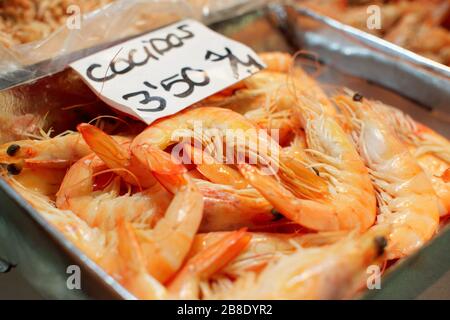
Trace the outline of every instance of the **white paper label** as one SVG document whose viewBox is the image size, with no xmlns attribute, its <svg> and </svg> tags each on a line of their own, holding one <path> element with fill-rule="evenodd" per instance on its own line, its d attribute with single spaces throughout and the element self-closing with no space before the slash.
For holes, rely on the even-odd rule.
<svg viewBox="0 0 450 320">
<path fill-rule="evenodd" d="M 184 20 L 120 44 L 74 62 L 71 66 L 97 94 L 103 100 L 111 106 L 140 119 L 149 124 L 159 118 L 173 114 L 249 76 L 265 67 L 260 58 L 247 46 L 218 34 L 195 20 Z"/>
</svg>

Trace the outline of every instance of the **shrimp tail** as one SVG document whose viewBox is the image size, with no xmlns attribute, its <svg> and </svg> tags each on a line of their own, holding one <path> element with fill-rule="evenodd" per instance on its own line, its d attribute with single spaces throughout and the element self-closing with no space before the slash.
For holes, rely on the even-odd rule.
<svg viewBox="0 0 450 320">
<path fill-rule="evenodd" d="M 259 56 L 267 66 L 267 68 L 269 71 L 285 73 L 289 72 L 290 69 L 294 62 L 293 58 L 290 54 L 281 52 L 266 52 L 264 53 L 259 53 Z"/>
<path fill-rule="evenodd" d="M 246 228 L 241 228 L 240 230 L 231 232 L 221 239 L 209 247 L 204 251 L 193 257 L 186 265 L 189 272 L 193 272 L 199 274 L 203 277 L 209 277 L 223 268 L 241 252 L 247 245 L 251 238 L 250 234 L 246 233 Z"/>
<path fill-rule="evenodd" d="M 220 163 L 206 152 L 192 146 L 188 144 L 184 144 L 183 150 L 189 157 L 192 162 L 197 166 L 197 170 L 204 176 L 214 183 L 226 185 L 231 185 L 238 189 L 246 188 L 247 184 L 245 180 L 239 172 L 227 165 Z"/>
<path fill-rule="evenodd" d="M 187 172 L 186 167 L 168 153 L 156 147 L 149 144 L 140 145 L 132 148 L 132 153 L 139 161 L 141 163 L 153 172 L 159 174 L 171 175 L 174 174 L 181 174 Z"/>
<path fill-rule="evenodd" d="M 115 139 L 104 132 L 100 129 L 90 124 L 82 123 L 77 126 L 77 129 L 81 134 L 86 143 L 91 149 L 106 165 L 109 169 L 117 169 L 117 174 L 119 175 L 127 182 L 134 185 L 138 185 L 145 188 L 154 185 L 155 180 L 151 172 L 137 162 L 131 155 L 129 149 L 129 143 L 123 144 L 118 143 Z"/>
<path fill-rule="evenodd" d="M 172 193 L 176 193 L 177 191 L 188 183 L 185 174 L 188 169 L 170 154 L 149 144 L 145 144 L 132 148 L 133 158 L 135 157 L 139 163 L 152 172 L 154 177 L 169 191 Z"/>
<path fill-rule="evenodd" d="M 189 259 L 185 265 L 175 278 L 171 282 L 168 287 L 172 297 L 180 299 L 189 299 L 198 298 L 199 292 L 199 281 L 206 279 L 218 272 L 243 251 L 247 246 L 252 236 L 246 233 L 246 227 L 239 230 L 228 233 L 221 239 L 212 244 Z"/>
<path fill-rule="evenodd" d="M 85 141 L 89 146 L 106 164 L 110 168 L 123 168 L 127 166 L 129 157 L 128 152 L 117 142 L 110 136 L 104 132 L 100 129 L 90 124 L 82 123 L 77 126 L 77 130 L 81 133 Z"/>
<path fill-rule="evenodd" d="M 118 240 L 118 251 L 121 263 L 122 271 L 122 276 L 121 283 L 134 295 L 138 298 L 147 300 L 162 299 L 166 296 L 166 290 L 164 286 L 149 274 L 146 270 L 146 260 L 143 254 L 131 224 L 123 218 L 118 218 L 117 224 Z"/>
</svg>

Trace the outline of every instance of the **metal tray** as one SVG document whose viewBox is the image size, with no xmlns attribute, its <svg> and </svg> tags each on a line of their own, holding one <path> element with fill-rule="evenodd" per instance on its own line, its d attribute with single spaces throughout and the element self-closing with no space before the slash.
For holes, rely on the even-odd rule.
<svg viewBox="0 0 450 320">
<path fill-rule="evenodd" d="M 377 42 L 377 48 L 371 48 L 373 39 L 362 34 L 356 37 L 343 28 L 324 22 L 322 17 L 315 17 L 296 8 L 276 5 L 257 9 L 220 22 L 216 21 L 210 25 L 215 30 L 249 45 L 257 51 L 276 50 L 294 52 L 300 49 L 318 53 L 325 65 L 320 68 L 319 80 L 332 85 L 347 86 L 364 94 L 397 106 L 443 134 L 450 138 L 450 111 L 445 104 L 449 99 L 449 79 L 443 70 L 428 67 L 423 61 L 402 59 L 392 47 L 388 50 Z M 131 295 L 51 226 L 4 181 L 0 179 L 0 270 L 3 261 L 14 265 L 27 281 L 46 298 L 69 299 L 133 299 Z M 382 289 L 368 292 L 360 298 L 371 299 L 394 299 L 427 297 L 427 290 L 442 277 L 450 270 L 450 257 L 449 253 L 450 230 L 446 229 L 417 253 L 389 269 L 382 281 Z M 81 268 L 81 290 L 69 290 L 66 283 L 69 276 L 67 267 L 75 264 Z M 352 44 L 335 41 L 334 37 L 326 42 L 314 41 L 319 36 L 329 37 L 326 32 L 327 28 Z M 380 75 L 375 71 L 393 69 L 392 58 L 400 73 L 391 72 Z M 306 19 L 312 19 L 316 28 L 306 29 L 312 23 Z M 365 50 L 357 49 L 358 44 Z"/>
</svg>

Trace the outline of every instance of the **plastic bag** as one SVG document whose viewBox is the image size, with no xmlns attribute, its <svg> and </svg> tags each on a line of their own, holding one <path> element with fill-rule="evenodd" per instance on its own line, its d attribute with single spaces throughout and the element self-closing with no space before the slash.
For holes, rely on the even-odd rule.
<svg viewBox="0 0 450 320">
<path fill-rule="evenodd" d="M 4 48 L 0 51 L 0 67 L 4 70 L 13 70 L 26 65 L 31 65 L 41 61 L 61 56 L 65 54 L 122 38 L 148 30 L 170 23 L 183 17 L 197 17 L 196 10 L 185 1 L 143 0 L 119 0 L 99 9 L 81 16 L 68 19 L 66 24 L 62 26 L 46 38 L 35 42 L 18 45 L 8 49 Z"/>
<path fill-rule="evenodd" d="M 209 23 L 222 18 L 223 14 L 227 9 L 231 9 L 228 13 L 237 14 L 244 8 L 261 4 L 269 1 L 253 0 L 228 0 L 222 1 L 212 0 L 118 0 L 106 6 L 78 17 L 71 16 L 66 23 L 46 38 L 38 41 L 14 46 L 10 48 L 6 48 L 0 45 L 0 66 L 1 74 L 17 70 L 24 66 L 31 65 L 46 60 L 62 56 L 75 51 L 127 37 L 168 24 L 182 18 L 193 18 L 205 21 Z M 56 63 L 64 65 L 65 61 L 61 60 Z"/>
<path fill-rule="evenodd" d="M 120 39 L 162 26 L 183 18 L 194 18 L 208 22 L 217 21 L 228 15 L 237 15 L 251 8 L 263 4 L 268 0 L 229 0 L 225 1 L 197 0 L 184 1 L 172 0 L 118 0 L 112 4 L 84 15 L 78 28 L 72 29 L 70 24 L 63 25 L 48 37 L 42 40 L 9 48 L 0 46 L 0 78 L 7 79 L 11 71 L 26 73 L 34 77 L 36 69 L 26 67 L 48 59 L 45 67 L 54 70 L 64 70 L 69 61 L 64 58 L 71 52 Z M 109 108 L 97 98 L 70 69 L 32 83 L 0 92 L 0 142 L 23 139 L 31 136 L 35 137 L 52 128 L 55 134 L 62 132 L 68 128 L 72 129 L 79 121 L 88 121 L 99 115 L 115 115 L 114 110 Z"/>
</svg>

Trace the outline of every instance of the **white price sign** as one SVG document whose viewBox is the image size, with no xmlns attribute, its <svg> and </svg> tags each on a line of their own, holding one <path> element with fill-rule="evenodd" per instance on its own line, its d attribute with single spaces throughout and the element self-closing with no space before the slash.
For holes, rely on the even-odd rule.
<svg viewBox="0 0 450 320">
<path fill-rule="evenodd" d="M 242 80 L 265 67 L 260 58 L 247 46 L 218 34 L 195 20 L 184 20 L 138 37 L 79 60 L 70 65 L 96 93 L 104 101 L 111 106 L 140 119 L 149 124 L 159 118 L 173 114 L 193 104 Z"/>
</svg>

